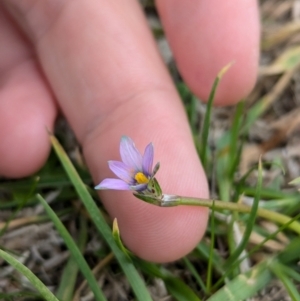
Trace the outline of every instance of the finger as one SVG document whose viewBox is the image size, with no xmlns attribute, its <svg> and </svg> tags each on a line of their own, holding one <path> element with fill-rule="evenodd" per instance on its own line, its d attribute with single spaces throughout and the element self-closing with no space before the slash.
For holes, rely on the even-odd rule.
<svg viewBox="0 0 300 301">
<path fill-rule="evenodd" d="M 0 175 L 8 177 L 24 177 L 38 170 L 44 163 L 49 153 L 50 146 L 46 128 L 52 129 L 55 117 L 56 111 L 51 95 L 34 60 L 32 51 L 29 50 L 29 45 L 2 11 L 0 6 L 0 37 L 3 47 L 0 47 L 0 75 L 1 80 L 0 97 L 0 135 L 1 139 L 0 148 Z"/>
<path fill-rule="evenodd" d="M 243 1 L 235 0 L 222 1 L 214 0 L 205 0 L 201 1 L 193 0 L 186 1 L 176 0 L 157 0 L 157 4 L 167 36 L 182 76 L 194 92 L 203 100 L 207 100 L 213 82 L 218 72 L 231 61 L 235 63 L 223 78 L 217 91 L 215 103 L 221 105 L 232 104 L 244 98 L 252 89 L 256 81 L 259 55 L 259 20 L 257 4 L 257 0 L 247 0 Z"/>
<path fill-rule="evenodd" d="M 96 183 L 111 175 L 107 165 L 107 160 L 120 160 L 119 143 L 121 136 L 125 134 L 133 138 L 141 152 L 148 142 L 154 142 L 156 152 L 155 158 L 161 162 L 161 170 L 157 176 L 165 193 L 207 197 L 208 192 L 206 179 L 194 147 L 189 128 L 181 102 L 161 61 L 139 6 L 135 1 L 92 1 L 68 1 L 60 10 L 50 1 L 39 2 L 22 18 L 31 18 L 27 25 L 35 42 L 41 63 L 62 108 L 83 147 L 85 157 Z M 101 193 L 101 198 L 112 217 L 117 217 L 124 242 L 134 252 L 142 258 L 159 262 L 175 260 L 192 250 L 202 237 L 205 230 L 207 219 L 207 210 L 203 208 L 183 207 L 165 209 L 146 204 L 136 199 L 129 192 L 119 192 L 109 191 Z M 52 23 L 44 23 L 43 14 L 55 15 Z M 38 32 L 29 23 L 39 19 Z M 16 0 L 14 9 L 21 9 L 17 12 L 22 15 L 22 10 Z"/>
</svg>

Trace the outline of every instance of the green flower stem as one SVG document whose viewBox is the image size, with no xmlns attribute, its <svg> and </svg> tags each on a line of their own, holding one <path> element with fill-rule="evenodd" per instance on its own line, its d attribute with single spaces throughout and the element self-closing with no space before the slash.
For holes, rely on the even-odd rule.
<svg viewBox="0 0 300 301">
<path fill-rule="evenodd" d="M 258 208 L 257 213 L 258 216 L 280 224 L 284 224 L 288 223 L 291 219 L 289 216 L 273 211 L 261 208 Z M 246 213 L 250 213 L 251 207 L 247 206 L 247 205 L 229 202 L 219 201 L 214 201 L 215 210 L 227 210 L 241 212 Z M 213 202 L 210 200 L 185 197 L 178 197 L 178 205 L 201 206 L 211 208 L 213 207 Z M 300 222 L 294 221 L 287 227 L 300 234 Z"/>
<path fill-rule="evenodd" d="M 251 207 L 246 205 L 237 203 L 220 201 L 216 200 L 213 203 L 212 200 L 186 197 L 180 197 L 177 199 L 178 205 L 184 205 L 201 206 L 205 207 L 212 208 L 214 203 L 214 210 L 227 210 L 240 212 L 245 213 L 250 213 Z M 279 224 L 285 224 L 289 222 L 291 218 L 290 217 L 280 213 L 272 211 L 262 208 L 258 208 L 257 213 L 258 216 L 275 222 Z M 287 227 L 289 228 L 299 234 L 300 234 L 300 222 L 294 221 Z"/>
<path fill-rule="evenodd" d="M 226 210 L 235 211 L 243 213 L 251 213 L 251 207 L 244 204 L 214 200 L 188 197 L 184 197 L 173 195 L 165 195 L 161 198 L 152 197 L 148 195 L 134 194 L 138 198 L 152 204 L 163 207 L 170 207 L 182 205 L 189 206 L 199 206 L 211 208 L 214 206 L 214 210 Z M 258 208 L 257 213 L 258 216 L 275 222 L 279 224 L 287 224 L 291 219 L 290 217 L 280 213 L 272 211 L 262 208 Z M 299 234 L 300 234 L 300 222 L 294 221 L 286 227 L 292 230 Z"/>
</svg>

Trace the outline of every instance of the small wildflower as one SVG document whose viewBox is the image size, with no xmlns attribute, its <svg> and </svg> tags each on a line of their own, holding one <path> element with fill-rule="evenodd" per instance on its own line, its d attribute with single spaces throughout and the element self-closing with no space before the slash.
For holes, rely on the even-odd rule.
<svg viewBox="0 0 300 301">
<path fill-rule="evenodd" d="M 158 162 L 152 170 L 153 163 L 154 153 L 153 143 L 148 144 L 145 150 L 143 155 L 138 151 L 132 139 L 126 136 L 122 136 L 120 144 L 120 153 L 122 161 L 108 161 L 108 165 L 111 170 L 119 179 L 108 178 L 103 180 L 100 184 L 95 187 L 95 189 L 104 190 L 104 189 L 123 190 L 131 190 L 140 193 L 150 192 L 148 187 L 152 187 L 153 180 L 156 173 L 159 167 L 159 163 Z"/>
</svg>

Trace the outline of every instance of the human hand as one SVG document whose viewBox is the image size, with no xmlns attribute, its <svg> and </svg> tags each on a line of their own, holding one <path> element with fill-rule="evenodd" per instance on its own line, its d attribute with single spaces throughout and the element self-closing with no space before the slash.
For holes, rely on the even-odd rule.
<svg viewBox="0 0 300 301">
<path fill-rule="evenodd" d="M 39 169 L 47 158 L 50 147 L 45 127 L 52 128 L 59 107 L 65 115 L 82 147 L 89 168 L 96 184 L 111 174 L 106 163 L 110 159 L 119 160 L 119 142 L 122 135 L 130 135 L 141 151 L 151 141 L 155 146 L 155 161 L 160 161 L 161 167 L 158 178 L 163 190 L 168 193 L 190 196 L 208 197 L 208 189 L 205 176 L 194 147 L 189 128 L 182 105 L 166 69 L 162 62 L 139 5 L 134 0 L 118 1 L 17 0 L 4 0 L 0 6 L 0 35 L 1 39 L 0 56 L 1 81 L 0 100 L 0 174 L 9 177 L 23 177 Z M 259 27 L 256 0 L 201 1 L 158 0 L 157 5 L 165 30 L 181 73 L 193 92 L 206 100 L 213 81 L 219 70 L 230 62 L 235 61 L 234 65 L 223 78 L 217 92 L 216 103 L 220 105 L 233 104 L 248 94 L 254 84 L 257 71 L 259 47 Z M 101 199 L 112 217 L 117 217 L 122 237 L 126 245 L 137 255 L 151 261 L 162 262 L 175 260 L 192 250 L 202 237 L 205 231 L 208 214 L 206 209 L 193 207 L 159 208 L 142 202 L 125 192 L 101 191 Z"/>
</svg>

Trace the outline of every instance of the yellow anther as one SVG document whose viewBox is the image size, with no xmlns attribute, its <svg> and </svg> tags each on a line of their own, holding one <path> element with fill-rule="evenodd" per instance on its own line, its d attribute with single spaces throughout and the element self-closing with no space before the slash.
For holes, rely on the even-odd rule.
<svg viewBox="0 0 300 301">
<path fill-rule="evenodd" d="M 142 172 L 137 172 L 139 173 L 136 173 L 135 177 L 134 177 L 138 184 L 146 184 L 150 181 L 149 180 Z"/>
</svg>

